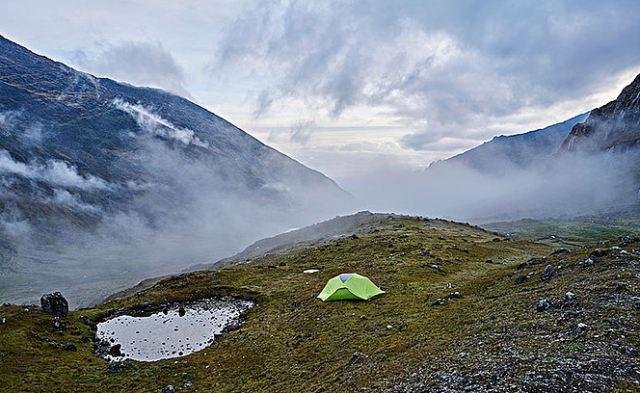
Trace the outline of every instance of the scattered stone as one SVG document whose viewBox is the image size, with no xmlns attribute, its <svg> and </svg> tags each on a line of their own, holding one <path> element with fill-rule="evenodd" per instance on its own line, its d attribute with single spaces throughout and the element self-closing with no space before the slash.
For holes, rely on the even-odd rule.
<svg viewBox="0 0 640 393">
<path fill-rule="evenodd" d="M 590 258 L 589 258 L 583 262 L 584 266 L 592 266 L 594 263 L 594 261 Z"/>
<path fill-rule="evenodd" d="M 76 345 L 72 342 L 68 342 L 63 345 L 63 350 L 76 352 L 77 350 L 77 349 Z"/>
<path fill-rule="evenodd" d="M 353 355 L 348 364 L 351 365 L 353 365 L 360 361 L 361 359 L 365 359 L 369 357 L 370 356 L 360 352 L 355 351 Z"/>
<path fill-rule="evenodd" d="M 517 270 L 521 270 L 529 266 L 527 263 L 522 263 L 517 266 Z"/>
<path fill-rule="evenodd" d="M 495 238 L 491 240 L 494 242 L 499 242 L 502 240 L 499 238 Z"/>
<path fill-rule="evenodd" d="M 537 304 L 537 311 L 539 312 L 543 312 L 551 308 L 551 305 L 547 299 L 541 299 Z"/>
<path fill-rule="evenodd" d="M 355 234 L 354 234 L 350 237 L 355 240 L 355 239 L 359 239 L 359 237 Z"/>
<path fill-rule="evenodd" d="M 429 265 L 430 268 L 435 270 L 439 272 L 443 272 L 441 268 L 437 265 L 433 264 L 435 265 Z"/>
<path fill-rule="evenodd" d="M 574 331 L 575 334 L 578 335 L 582 334 L 588 327 L 589 326 L 583 323 L 578 323 L 575 328 Z"/>
<path fill-rule="evenodd" d="M 623 346 L 622 349 L 624 353 L 630 356 L 634 355 L 635 351 L 635 348 L 631 346 Z"/>
<path fill-rule="evenodd" d="M 179 307 L 178 313 L 180 317 L 181 317 L 185 316 L 186 312 L 186 311 L 183 306 Z"/>
<path fill-rule="evenodd" d="M 285 262 L 281 262 L 277 265 L 281 267 L 286 266 L 286 263 Z"/>
<path fill-rule="evenodd" d="M 60 292 L 55 292 L 53 293 L 46 294 L 41 297 L 41 305 L 44 312 L 60 317 L 66 317 L 68 314 L 68 301 L 64 298 Z"/>
<path fill-rule="evenodd" d="M 493 260 L 492 259 L 488 259 L 484 262 L 487 263 L 488 263 L 492 264 L 493 262 Z"/>
<path fill-rule="evenodd" d="M 309 270 L 304 270 L 303 273 L 308 274 L 317 273 L 320 271 L 317 269 L 307 269 Z"/>
<path fill-rule="evenodd" d="M 575 298 L 575 294 L 574 294 L 571 292 L 567 292 L 565 295 L 565 299 L 568 300 L 573 300 Z"/>
<path fill-rule="evenodd" d="M 188 388 L 193 386 L 192 382 L 190 381 L 188 381 L 183 384 L 183 388 Z"/>
<path fill-rule="evenodd" d="M 66 329 L 66 325 L 62 322 L 61 321 L 59 317 L 54 317 L 51 321 L 52 326 L 57 329 L 60 330 L 64 330 Z"/>
<path fill-rule="evenodd" d="M 554 269 L 553 266 L 549 265 L 544 269 L 544 270 L 541 275 L 541 277 L 540 277 L 542 281 L 548 281 L 557 276 L 557 274 Z"/>
<path fill-rule="evenodd" d="M 388 330 L 390 330 L 394 327 L 391 325 L 387 325 L 386 328 Z"/>
<path fill-rule="evenodd" d="M 527 276 L 523 275 L 519 275 L 518 278 L 517 276 L 514 282 L 514 285 L 518 285 L 522 284 L 527 280 Z"/>
<path fill-rule="evenodd" d="M 176 388 L 172 385 L 168 385 L 162 389 L 161 392 L 162 393 L 174 393 L 176 392 Z"/>
</svg>

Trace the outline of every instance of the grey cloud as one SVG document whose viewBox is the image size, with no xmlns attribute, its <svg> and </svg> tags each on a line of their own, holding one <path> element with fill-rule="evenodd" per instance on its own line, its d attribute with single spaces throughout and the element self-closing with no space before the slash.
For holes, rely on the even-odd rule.
<svg viewBox="0 0 640 393">
<path fill-rule="evenodd" d="M 75 55 L 75 62 L 88 72 L 137 85 L 157 87 L 185 97 L 191 97 L 186 88 L 186 79 L 184 71 L 170 52 L 165 49 L 160 43 L 138 42 L 126 42 L 116 45 L 108 45 L 96 56 L 92 56 L 82 51 L 77 51 Z"/>
<path fill-rule="evenodd" d="M 487 123 L 531 107 L 545 108 L 562 101 L 578 99 L 610 85 L 620 73 L 632 67 L 640 67 L 640 52 L 633 50 L 640 32 L 640 3 L 631 1 L 604 3 L 597 1 L 533 2 L 491 1 L 414 1 L 380 2 L 353 1 L 315 2 L 314 1 L 262 2 L 234 23 L 209 69 L 236 70 L 241 67 L 249 73 L 262 75 L 273 81 L 260 93 L 258 115 L 264 115 L 275 102 L 287 98 L 306 100 L 314 97 L 325 103 L 325 109 L 336 118 L 355 105 L 389 107 L 399 122 L 415 130 L 414 136 L 403 141 L 406 147 L 421 149 L 427 144 L 418 136 L 438 130 L 448 130 L 438 138 L 450 136 L 465 138 L 468 129 L 482 128 Z M 416 126 L 426 120 L 430 126 L 425 128 Z"/>
<path fill-rule="evenodd" d="M 290 142 L 302 145 L 306 145 L 311 137 L 312 132 L 317 126 L 314 121 L 301 121 L 296 123 L 291 127 L 289 135 L 289 140 Z"/>
</svg>

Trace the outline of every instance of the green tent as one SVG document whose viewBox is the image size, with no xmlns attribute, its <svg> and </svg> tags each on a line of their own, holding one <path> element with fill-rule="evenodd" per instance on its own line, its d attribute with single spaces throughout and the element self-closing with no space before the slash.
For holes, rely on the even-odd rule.
<svg viewBox="0 0 640 393">
<path fill-rule="evenodd" d="M 386 292 L 380 289 L 367 278 L 358 274 L 352 273 L 348 274 L 344 274 L 331 278 L 327 283 L 322 291 L 317 297 L 324 301 L 331 300 L 367 300 L 375 296 Z"/>
</svg>

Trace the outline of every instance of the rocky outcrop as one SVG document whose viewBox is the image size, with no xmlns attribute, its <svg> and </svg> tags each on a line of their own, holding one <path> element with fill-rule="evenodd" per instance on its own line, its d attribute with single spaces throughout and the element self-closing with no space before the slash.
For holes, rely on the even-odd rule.
<svg viewBox="0 0 640 393">
<path fill-rule="evenodd" d="M 46 294 L 41 297 L 41 305 L 44 312 L 54 315 L 58 317 L 66 317 L 68 313 L 68 301 L 64 298 L 60 292 L 55 292 L 53 293 Z"/>
<path fill-rule="evenodd" d="M 585 121 L 574 126 L 569 135 L 562 144 L 561 151 L 576 151 L 580 150 L 595 151 L 604 150 L 616 147 L 627 147 L 636 144 L 640 141 L 640 75 L 638 75 L 632 83 L 623 89 L 617 99 L 597 109 L 593 110 Z"/>
</svg>

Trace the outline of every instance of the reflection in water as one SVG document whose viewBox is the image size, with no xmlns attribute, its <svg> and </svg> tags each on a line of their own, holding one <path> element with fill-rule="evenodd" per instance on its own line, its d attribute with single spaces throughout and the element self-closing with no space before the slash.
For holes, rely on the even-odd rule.
<svg viewBox="0 0 640 393">
<path fill-rule="evenodd" d="M 172 306 L 160 312 L 144 317 L 137 317 L 126 315 L 119 316 L 97 325 L 96 340 L 98 344 L 98 355 L 108 360 L 118 360 L 131 359 L 141 361 L 152 361 L 183 356 L 204 349 L 213 343 L 216 335 L 220 335 L 227 329 L 237 326 L 240 322 L 241 314 L 255 305 L 249 301 L 234 299 L 222 299 L 218 300 L 204 300 L 192 303 Z"/>
</svg>

